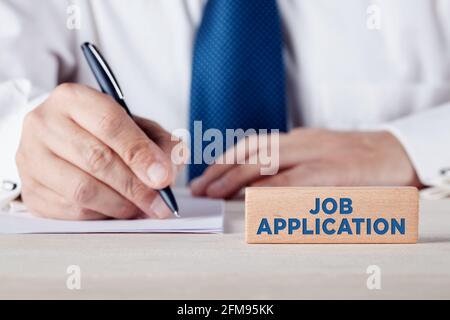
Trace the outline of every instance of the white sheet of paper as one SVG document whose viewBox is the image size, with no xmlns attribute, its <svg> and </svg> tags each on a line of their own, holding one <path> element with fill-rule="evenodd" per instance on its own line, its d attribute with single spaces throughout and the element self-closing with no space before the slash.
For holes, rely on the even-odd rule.
<svg viewBox="0 0 450 320">
<path fill-rule="evenodd" d="M 223 229 L 224 211 L 225 205 L 224 201 L 204 199 L 196 199 L 189 196 L 182 195 L 177 197 L 182 218 L 173 218 L 166 220 L 154 220 L 150 219 L 130 220 L 82 221 L 66 221 L 52 220 L 33 217 L 30 213 L 25 210 L 16 208 L 13 212 L 0 212 L 0 234 L 47 234 L 98 233 L 222 233 Z"/>
</svg>

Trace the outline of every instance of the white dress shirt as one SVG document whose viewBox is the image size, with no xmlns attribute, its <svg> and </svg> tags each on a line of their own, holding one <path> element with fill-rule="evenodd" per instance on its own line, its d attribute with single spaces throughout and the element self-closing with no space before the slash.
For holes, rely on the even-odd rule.
<svg viewBox="0 0 450 320">
<path fill-rule="evenodd" d="M 407 151 L 423 183 L 435 180 L 441 170 L 450 166 L 450 0 L 278 0 L 286 37 L 285 58 L 288 74 L 288 98 L 292 125 L 347 130 L 365 130 L 388 129 L 397 136 Z M 132 112 L 159 122 L 169 131 L 188 127 L 189 98 L 193 41 L 198 26 L 201 21 L 205 0 L 104 0 L 100 1 L 78 0 L 0 0 L 0 178 L 17 179 L 14 157 L 19 141 L 23 116 L 42 101 L 54 87 L 63 82 L 77 82 L 97 86 L 81 54 L 80 44 L 88 40 L 97 44 L 111 64 L 121 85 Z"/>
</svg>

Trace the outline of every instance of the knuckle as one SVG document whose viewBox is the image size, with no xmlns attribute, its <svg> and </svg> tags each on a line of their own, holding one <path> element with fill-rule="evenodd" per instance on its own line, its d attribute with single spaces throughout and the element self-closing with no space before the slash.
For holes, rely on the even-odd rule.
<svg viewBox="0 0 450 320">
<path fill-rule="evenodd" d="M 242 176 L 242 169 L 239 167 L 231 171 L 225 176 L 225 180 L 226 184 L 236 183 L 236 181 L 239 181 Z"/>
<path fill-rule="evenodd" d="M 239 180 L 240 176 L 238 174 L 237 169 L 235 169 L 228 173 L 223 177 L 223 181 L 226 186 L 231 186 L 237 183 L 240 179 Z"/>
<path fill-rule="evenodd" d="M 58 85 L 55 89 L 51 96 L 57 99 L 62 98 L 60 99 L 65 99 L 73 97 L 77 94 L 78 89 L 78 85 L 73 83 L 65 83 Z"/>
<path fill-rule="evenodd" d="M 24 156 L 19 153 L 16 156 L 16 164 L 18 175 L 19 175 L 22 187 L 22 190 L 27 187 L 31 188 L 33 191 L 34 187 L 36 190 L 40 186 L 35 178 L 33 178 L 33 174 L 32 174 L 34 171 L 31 164 L 26 160 L 28 159 Z"/>
<path fill-rule="evenodd" d="M 22 130 L 20 142 L 21 142 L 21 147 L 26 147 L 25 149 L 33 145 L 36 141 L 45 139 L 45 135 L 49 132 L 49 128 L 51 124 L 48 119 L 45 111 L 42 107 L 38 107 L 26 115 L 23 121 L 23 125 Z"/>
<path fill-rule="evenodd" d="M 102 115 L 99 121 L 99 126 L 100 130 L 106 134 L 111 135 L 117 135 L 122 129 L 124 122 L 125 118 L 123 113 L 118 111 L 113 111 L 112 109 L 106 113 Z"/>
<path fill-rule="evenodd" d="M 234 182 L 234 183 L 238 182 L 243 181 L 246 179 L 247 173 L 250 169 L 251 170 L 260 166 L 256 164 L 251 164 L 253 165 L 240 165 L 235 168 L 232 170 L 227 174 L 227 178 L 228 182 Z"/>
<path fill-rule="evenodd" d="M 118 207 L 114 215 L 116 217 L 114 218 L 123 219 L 131 219 L 137 216 L 138 213 L 136 207 L 130 203 L 129 202 L 125 202 L 120 206 Z"/>
<path fill-rule="evenodd" d="M 151 162 L 152 162 L 153 158 L 150 152 L 148 152 L 149 150 L 149 145 L 148 141 L 138 141 L 126 147 L 123 156 L 123 160 L 124 160 L 126 164 L 133 165 L 137 163 L 142 159 L 146 159 L 146 161 Z"/>
<path fill-rule="evenodd" d="M 66 112 L 69 109 L 74 105 L 81 102 L 85 93 L 82 85 L 77 84 L 73 83 L 64 83 L 55 88 L 48 99 L 43 105 L 47 108 L 52 110 L 53 112 L 60 113 Z"/>
<path fill-rule="evenodd" d="M 25 165 L 25 157 L 21 148 L 19 148 L 19 149 L 16 153 L 15 158 L 15 162 L 19 170 Z"/>
<path fill-rule="evenodd" d="M 86 209 L 79 207 L 72 207 L 70 211 L 70 218 L 74 220 L 82 220 L 81 218 L 86 215 Z"/>
<path fill-rule="evenodd" d="M 36 119 L 34 110 L 33 112 L 32 110 L 31 112 L 27 113 L 24 118 L 23 123 L 23 128 L 24 130 L 30 128 L 34 123 Z"/>
<path fill-rule="evenodd" d="M 291 179 L 289 175 L 283 174 L 281 175 L 279 175 L 275 181 L 276 185 L 279 186 L 290 186 L 291 184 Z"/>
<path fill-rule="evenodd" d="M 28 113 L 25 117 L 23 122 L 24 126 L 24 130 L 26 130 L 34 127 L 38 125 L 43 122 L 43 114 L 39 108 L 37 108 L 32 111 Z"/>
<path fill-rule="evenodd" d="M 92 215 L 93 211 L 89 209 L 83 208 L 74 208 L 72 214 L 73 218 L 74 218 L 81 221 L 86 220 Z"/>
<path fill-rule="evenodd" d="M 111 165 L 114 160 L 114 155 L 112 151 L 109 147 L 99 144 L 88 149 L 87 162 L 88 167 L 91 172 L 94 173 L 107 169 Z"/>
<path fill-rule="evenodd" d="M 134 176 L 127 178 L 125 184 L 125 194 L 130 195 L 128 196 L 132 199 L 142 200 L 147 198 L 150 193 L 150 191 L 148 187 L 142 183 L 136 178 Z"/>
<path fill-rule="evenodd" d="M 22 193 L 32 193 L 32 192 L 38 196 L 40 195 L 39 190 L 40 190 L 39 186 L 40 187 L 39 183 L 35 180 L 27 177 L 26 176 L 22 178 Z"/>
<path fill-rule="evenodd" d="M 77 185 L 73 193 L 73 200 L 78 204 L 85 204 L 91 201 L 96 195 L 97 189 L 96 191 L 96 186 L 91 182 L 87 180 L 81 180 Z"/>
</svg>

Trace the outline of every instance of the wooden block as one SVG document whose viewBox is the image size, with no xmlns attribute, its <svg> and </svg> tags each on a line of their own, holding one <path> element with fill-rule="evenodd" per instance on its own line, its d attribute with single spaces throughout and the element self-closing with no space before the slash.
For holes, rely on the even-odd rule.
<svg viewBox="0 0 450 320">
<path fill-rule="evenodd" d="M 418 219 L 419 197 L 417 188 L 405 187 L 394 188 L 388 187 L 324 188 L 247 188 L 246 193 L 246 240 L 248 244 L 293 243 L 342 244 L 346 243 L 375 244 L 401 243 L 408 244 L 417 243 L 418 237 Z M 317 205 L 321 210 L 316 210 Z"/>
</svg>

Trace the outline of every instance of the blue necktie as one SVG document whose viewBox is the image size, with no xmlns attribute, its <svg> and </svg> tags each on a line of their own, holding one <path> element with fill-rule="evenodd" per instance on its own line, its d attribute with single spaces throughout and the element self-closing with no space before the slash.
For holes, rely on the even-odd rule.
<svg viewBox="0 0 450 320">
<path fill-rule="evenodd" d="M 201 175 L 207 167 L 207 163 L 195 164 L 193 160 L 201 158 L 204 148 L 211 142 L 203 142 L 203 148 L 194 148 L 194 122 L 201 121 L 203 132 L 211 128 L 220 130 L 225 137 L 226 129 L 243 129 L 268 130 L 277 129 L 283 132 L 287 131 L 287 120 L 282 28 L 276 0 L 209 0 L 205 8 L 203 18 L 196 37 L 193 60 L 190 119 L 192 162 L 189 168 L 189 181 Z"/>
</svg>

